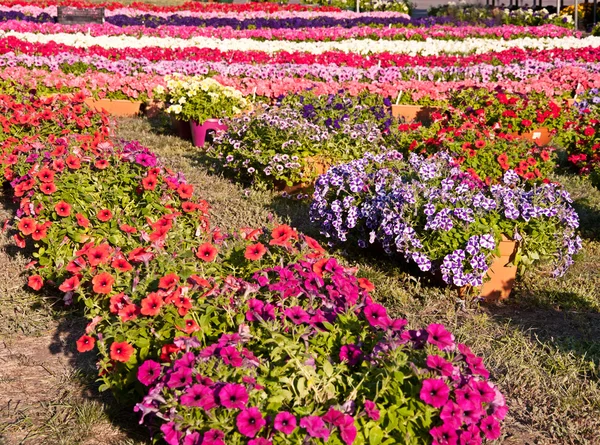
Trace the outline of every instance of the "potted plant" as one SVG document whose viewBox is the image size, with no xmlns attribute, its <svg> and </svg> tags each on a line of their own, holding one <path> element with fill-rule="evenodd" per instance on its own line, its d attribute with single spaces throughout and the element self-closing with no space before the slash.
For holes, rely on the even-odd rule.
<svg viewBox="0 0 600 445">
<path fill-rule="evenodd" d="M 506 298 L 514 281 L 516 272 L 542 260 L 551 260 L 554 264 L 553 276 L 561 276 L 573 262 L 572 256 L 581 248 L 581 240 L 576 232 L 579 220 L 566 191 L 558 184 L 542 184 L 529 188 L 523 185 L 518 175 L 512 169 L 505 172 L 502 183 L 490 186 L 461 171 L 451 157 L 445 153 L 427 158 L 413 154 L 407 160 L 398 152 L 391 151 L 377 155 L 368 154 L 363 158 L 332 168 L 317 180 L 310 212 L 311 221 L 318 225 L 325 236 L 338 243 L 352 240 L 362 247 L 377 243 L 389 254 L 398 254 L 408 261 L 415 263 L 421 271 L 438 273 L 446 284 L 462 288 L 467 285 L 480 289 L 487 276 L 502 275 L 496 288 L 484 287 L 480 294 L 490 300 Z M 505 252 L 499 252 L 500 241 L 514 241 Z M 490 270 L 490 265 L 508 267 L 510 270 Z M 493 258 L 509 257 L 499 262 Z"/>
<path fill-rule="evenodd" d="M 207 131 L 223 131 L 227 128 L 222 119 L 237 116 L 251 108 L 250 103 L 243 97 L 241 93 L 233 88 L 222 85 L 212 78 L 169 76 L 167 80 L 167 86 L 163 93 L 165 100 L 169 105 L 166 111 L 178 121 L 185 122 L 189 121 L 192 139 L 195 146 L 204 148 Z"/>
<path fill-rule="evenodd" d="M 417 92 L 401 92 L 397 95 L 396 103 L 392 105 L 392 115 L 408 123 L 415 122 L 427 123 L 431 122 L 433 113 L 440 112 L 446 108 L 447 104 L 445 101 L 434 98 L 430 95 L 423 96 Z"/>
</svg>

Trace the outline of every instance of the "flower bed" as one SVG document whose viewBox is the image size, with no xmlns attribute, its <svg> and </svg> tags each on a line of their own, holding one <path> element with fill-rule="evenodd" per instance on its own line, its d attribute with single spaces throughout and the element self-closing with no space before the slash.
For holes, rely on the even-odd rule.
<svg viewBox="0 0 600 445">
<path fill-rule="evenodd" d="M 542 259 L 554 261 L 553 276 L 561 276 L 573 262 L 572 257 L 581 247 L 581 240 L 576 233 L 579 222 L 578 216 L 571 206 L 568 193 L 557 184 L 545 184 L 529 190 L 521 185 L 518 174 L 509 169 L 504 175 L 503 184 L 488 186 L 461 172 L 449 158 L 443 154 L 425 159 L 413 154 L 405 161 L 400 153 L 392 151 L 378 155 L 368 154 L 363 158 L 331 169 L 317 180 L 311 211 L 311 220 L 319 225 L 323 234 L 335 242 L 353 241 L 363 248 L 378 242 L 389 255 L 397 253 L 416 264 L 421 271 L 438 271 L 445 282 L 460 287 L 467 285 L 475 287 L 481 286 L 492 255 L 503 235 L 518 242 L 519 250 L 514 264 L 528 266 Z"/>
<path fill-rule="evenodd" d="M 498 438 L 507 407 L 501 393 L 487 380 L 489 375 L 481 360 L 438 323 L 421 330 L 407 330 L 405 319 L 393 319 L 368 295 L 374 286 L 328 256 L 319 243 L 287 226 L 241 230 L 235 234 L 224 234 L 209 225 L 207 204 L 192 197 L 193 189 L 182 176 L 163 167 L 157 157 L 135 141 L 122 144 L 103 138 L 82 146 L 87 137 L 66 132 L 62 138 L 6 139 L 0 160 L 19 202 L 15 239 L 19 246 L 32 245 L 36 259 L 28 285 L 37 290 L 46 285 L 59 287 L 67 303 L 79 302 L 90 322 L 76 346 L 82 352 L 98 349 L 101 389 L 112 389 L 123 401 L 136 402 L 143 421 L 159 426 L 163 440 L 171 444 L 250 440 L 254 443 L 295 442 L 304 438 L 352 443 L 410 436 L 415 443 L 439 442 L 445 437 L 475 440 Z M 41 135 L 50 133 L 54 120 L 45 120 L 37 128 Z M 102 123 L 91 118 L 90 131 L 101 136 Z M 29 105 L 45 107 L 60 100 L 55 98 Z M 143 387 L 152 385 L 144 398 L 139 394 Z M 5 107 L 16 108 L 10 100 Z"/>
</svg>

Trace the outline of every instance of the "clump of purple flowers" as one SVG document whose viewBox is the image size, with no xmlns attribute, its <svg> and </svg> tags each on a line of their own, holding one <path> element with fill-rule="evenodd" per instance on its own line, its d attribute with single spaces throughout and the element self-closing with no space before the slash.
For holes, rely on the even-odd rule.
<svg viewBox="0 0 600 445">
<path fill-rule="evenodd" d="M 317 180 L 310 212 L 311 220 L 319 225 L 323 234 L 334 242 L 345 242 L 352 237 L 361 248 L 378 242 L 388 254 L 399 254 L 415 263 L 423 271 L 440 271 L 444 282 L 461 287 L 466 285 L 481 286 L 497 245 L 504 235 L 517 241 L 524 266 L 540 259 L 548 259 L 554 262 L 554 276 L 562 276 L 573 262 L 572 256 L 581 249 L 581 240 L 576 232 L 579 224 L 579 218 L 572 206 L 568 192 L 556 184 L 542 184 L 528 190 L 513 171 L 506 171 L 503 183 L 489 186 L 464 174 L 447 154 L 441 153 L 427 159 L 413 153 L 407 161 L 396 150 L 375 155 L 368 152 L 363 158 L 333 168 Z"/>
</svg>

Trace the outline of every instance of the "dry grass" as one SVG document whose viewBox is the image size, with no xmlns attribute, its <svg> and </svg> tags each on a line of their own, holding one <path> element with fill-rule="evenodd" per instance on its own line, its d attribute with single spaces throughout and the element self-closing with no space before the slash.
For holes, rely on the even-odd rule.
<svg viewBox="0 0 600 445">
<path fill-rule="evenodd" d="M 460 341 L 470 343 L 477 352 L 484 354 L 493 378 L 506 395 L 511 410 L 505 425 L 503 444 L 599 444 L 600 418 L 600 273 L 597 265 L 600 260 L 600 194 L 583 179 L 563 175 L 559 179 L 566 183 L 574 197 L 582 218 L 582 231 L 586 240 L 584 252 L 566 277 L 557 281 L 543 274 L 530 273 L 524 277 L 507 304 L 481 306 L 469 301 L 462 302 L 449 290 L 433 286 L 425 280 L 413 278 L 392 261 L 361 251 L 337 251 L 377 285 L 376 297 L 387 304 L 396 314 L 406 316 L 413 327 L 438 320 L 450 326 Z M 91 363 L 81 362 L 72 352 L 72 344 L 83 328 L 82 321 L 48 297 L 39 297 L 24 290 L 21 272 L 28 259 L 15 253 L 10 241 L 0 234 L 0 288 L 3 304 L 0 308 L 0 384 L 0 444 L 26 443 L 69 444 L 136 444 L 135 420 L 98 396 L 93 383 L 94 370 Z M 137 139 L 157 152 L 169 167 L 184 172 L 199 194 L 211 203 L 214 222 L 225 230 L 245 225 L 260 225 L 272 221 L 290 222 L 305 232 L 316 234 L 307 218 L 307 204 L 281 199 L 276 193 L 248 190 L 232 181 L 210 173 L 203 164 L 201 153 L 189 143 L 151 127 L 148 121 L 140 119 L 121 120 L 119 134 L 122 138 Z M 10 214 L 10 210 L 0 208 L 0 216 Z"/>
</svg>

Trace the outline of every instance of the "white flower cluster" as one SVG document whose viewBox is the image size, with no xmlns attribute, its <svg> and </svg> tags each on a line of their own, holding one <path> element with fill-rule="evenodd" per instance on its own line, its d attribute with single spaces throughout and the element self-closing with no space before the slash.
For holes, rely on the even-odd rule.
<svg viewBox="0 0 600 445">
<path fill-rule="evenodd" d="M 341 41 L 319 42 L 261 41 L 250 39 L 222 39 L 203 37 L 194 37 L 189 39 L 143 36 L 139 38 L 132 36 L 89 36 L 85 34 L 67 34 L 63 33 L 51 34 L 24 33 L 9 31 L 2 31 L 0 37 L 12 36 L 28 42 L 46 43 L 52 41 L 76 47 L 87 47 L 98 45 L 104 48 L 144 48 L 148 47 L 175 48 L 195 47 L 217 49 L 224 51 L 261 51 L 271 53 L 280 51 L 295 52 L 304 52 L 316 54 L 332 51 L 363 54 L 387 52 L 414 55 L 463 54 L 479 54 L 516 48 L 541 50 L 556 49 L 574 49 L 600 46 L 600 37 L 592 36 L 580 39 L 574 36 L 558 38 L 522 38 L 510 40 L 501 40 L 470 38 L 462 40 L 446 40 L 428 39 L 424 41 L 415 41 L 365 40 L 349 39 Z"/>
</svg>

